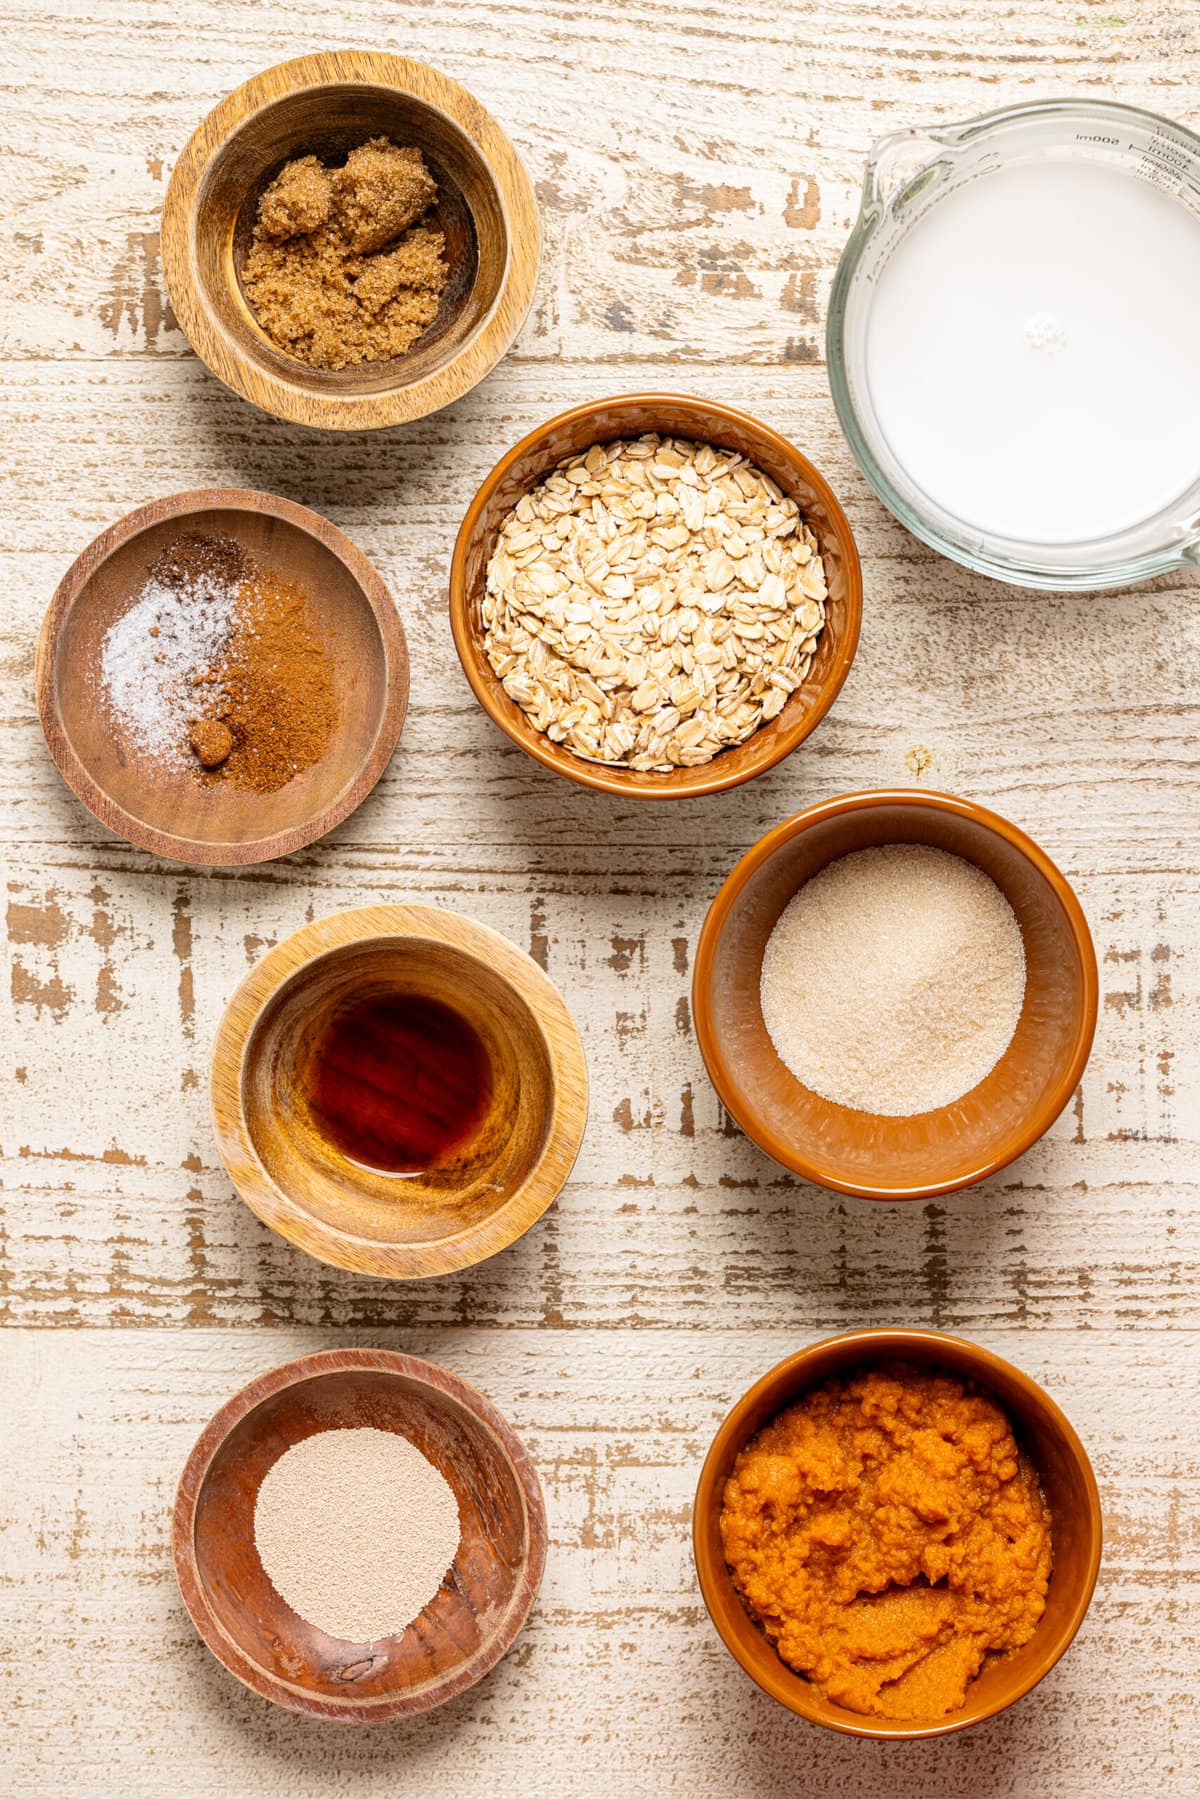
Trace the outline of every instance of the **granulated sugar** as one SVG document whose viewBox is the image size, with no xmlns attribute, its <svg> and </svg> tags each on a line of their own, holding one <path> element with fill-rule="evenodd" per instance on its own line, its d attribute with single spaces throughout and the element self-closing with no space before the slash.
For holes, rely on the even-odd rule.
<svg viewBox="0 0 1200 1799">
<path fill-rule="evenodd" d="M 1019 1017 L 1025 989 L 1025 959 L 1019 924 L 1006 898 L 986 874 L 960 857 L 923 845 L 893 845 L 851 853 L 823 869 L 800 889 L 775 925 L 764 954 L 761 984 L 762 1015 L 777 1052 L 799 1081 L 826 1100 L 878 1115 L 908 1116 L 945 1106 L 971 1090 L 989 1073 L 1009 1045 Z"/>
<path fill-rule="evenodd" d="M 462 1529 L 454 1492 L 440 1471 L 405 1437 L 392 1432 L 363 1427 L 321 1431 L 293 1446 L 271 1466 L 259 1489 L 254 1520 L 255 1543 L 265 1572 L 278 1594 L 299 1616 L 328 1635 L 360 1645 L 402 1633 L 436 1595 L 458 1551 Z"/>
</svg>

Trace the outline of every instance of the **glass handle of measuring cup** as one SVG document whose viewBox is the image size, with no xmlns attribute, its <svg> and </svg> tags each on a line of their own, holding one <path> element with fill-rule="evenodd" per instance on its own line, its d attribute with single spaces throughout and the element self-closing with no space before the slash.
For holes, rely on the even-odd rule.
<svg viewBox="0 0 1200 1799">
<path fill-rule="evenodd" d="M 863 210 L 886 210 L 899 192 L 911 184 L 914 178 L 944 155 L 948 134 L 935 134 L 925 130 L 907 129 L 879 139 L 869 153 L 864 177 Z"/>
</svg>

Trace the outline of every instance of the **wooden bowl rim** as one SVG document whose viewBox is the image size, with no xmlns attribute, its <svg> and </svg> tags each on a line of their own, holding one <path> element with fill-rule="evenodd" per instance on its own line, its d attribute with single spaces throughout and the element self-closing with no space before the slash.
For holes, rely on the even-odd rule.
<svg viewBox="0 0 1200 1799">
<path fill-rule="evenodd" d="M 540 1587 L 547 1555 L 546 1512 L 540 1481 L 528 1451 L 497 1408 L 473 1386 L 438 1365 L 410 1355 L 384 1350 L 348 1348 L 317 1352 L 285 1363 L 259 1376 L 237 1392 L 214 1414 L 191 1450 L 178 1485 L 173 1511 L 172 1546 L 175 1571 L 183 1602 L 202 1640 L 220 1663 L 256 1694 L 295 1712 L 345 1723 L 383 1722 L 431 1710 L 477 1683 L 503 1658 L 526 1623 Z M 479 1655 L 423 1693 L 339 1705 L 262 1669 L 228 1636 L 208 1598 L 195 1553 L 194 1526 L 199 1497 L 212 1463 L 232 1431 L 259 1405 L 288 1388 L 322 1376 L 349 1371 L 390 1373 L 412 1380 L 458 1402 L 493 1435 L 516 1477 L 523 1501 L 528 1562 L 502 1624 Z"/>
<path fill-rule="evenodd" d="M 857 1329 L 825 1338 L 783 1359 L 758 1379 L 734 1404 L 717 1430 L 701 1468 L 692 1513 L 692 1547 L 701 1594 L 712 1622 L 728 1652 L 765 1693 L 807 1721 L 851 1736 L 887 1740 L 913 1740 L 953 1734 L 1000 1713 L 1031 1691 L 1055 1666 L 1076 1636 L 1093 1596 L 1103 1553 L 1103 1514 L 1097 1481 L 1084 1445 L 1063 1410 L 1041 1384 L 1012 1363 L 972 1341 L 926 1328 L 882 1328 Z M 1085 1575 L 1063 1624 L 1032 1654 L 1036 1637 L 1020 1652 L 1030 1664 L 1011 1692 L 985 1704 L 968 1704 L 945 1720 L 921 1725 L 893 1719 L 870 1722 L 849 1711 L 837 1719 L 819 1714 L 802 1703 L 804 1678 L 785 1665 L 763 1635 L 762 1642 L 773 1653 L 757 1661 L 726 1633 L 720 1620 L 720 1594 L 730 1594 L 741 1605 L 722 1554 L 713 1548 L 708 1532 L 719 1473 L 752 1435 L 746 1420 L 763 1401 L 778 1412 L 812 1385 L 871 1362 L 906 1360 L 928 1367 L 944 1366 L 947 1349 L 969 1364 L 979 1385 L 994 1390 L 997 1375 L 1019 1389 L 1026 1406 L 1054 1428 L 1073 1466 L 1089 1543 Z M 836 1352 L 836 1364 L 815 1369 L 807 1383 L 798 1377 Z"/>
<path fill-rule="evenodd" d="M 307 507 L 260 490 L 219 487 L 178 492 L 133 510 L 102 532 L 78 555 L 58 585 L 42 621 L 36 652 L 34 685 L 37 712 L 51 756 L 68 787 L 98 821 L 136 847 L 185 864 L 232 867 L 260 863 L 303 848 L 327 834 L 355 810 L 377 784 L 397 745 L 406 716 L 409 688 L 409 662 L 405 632 L 389 588 L 364 553 L 335 525 Z M 206 511 L 244 511 L 278 519 L 318 541 L 342 563 L 369 605 L 381 638 L 386 695 L 375 737 L 358 767 L 348 775 L 336 799 L 304 823 L 245 842 L 194 839 L 157 828 L 134 817 L 108 795 L 79 756 L 59 719 L 55 677 L 59 641 L 72 609 L 96 572 L 116 551 L 153 526 Z"/>
<path fill-rule="evenodd" d="M 1015 824 L 974 801 L 930 789 L 881 789 L 855 792 L 809 806 L 771 829 L 740 858 L 714 897 L 700 930 L 693 973 L 692 1002 L 696 1035 L 706 1069 L 723 1104 L 746 1134 L 777 1162 L 819 1186 L 861 1198 L 887 1202 L 927 1199 L 962 1190 L 998 1172 L 1028 1150 L 1050 1127 L 1068 1103 L 1088 1062 L 1096 1027 L 1098 1007 L 1098 971 L 1092 938 L 1083 909 L 1068 880 L 1041 848 Z M 813 826 L 838 815 L 902 804 L 967 819 L 1000 838 L 1023 855 L 1046 880 L 1064 912 L 1081 963 L 1082 989 L 1071 1053 L 1046 1094 L 1003 1150 L 961 1177 L 901 1187 L 850 1181 L 804 1150 L 784 1141 L 744 1100 L 732 1081 L 716 1035 L 713 1016 L 712 989 L 718 943 L 732 908 L 751 877 L 786 843 Z"/>
<path fill-rule="evenodd" d="M 756 417 L 721 403 L 663 391 L 652 391 L 583 402 L 559 414 L 529 432 L 498 461 L 473 497 L 457 534 L 450 568 L 449 609 L 455 646 L 467 678 L 480 705 L 507 737 L 541 764 L 583 786 L 627 798 L 656 801 L 703 796 L 736 787 L 776 766 L 815 730 L 831 708 L 847 676 L 857 649 L 861 624 L 863 590 L 861 564 L 854 536 L 844 510 L 826 479 L 795 444 Z M 775 723 L 793 718 L 779 733 L 771 757 L 755 767 L 730 769 L 726 760 L 738 750 L 722 752 L 706 765 L 653 775 L 588 762 L 555 744 L 529 724 L 523 712 L 506 696 L 498 697 L 480 674 L 487 657 L 472 625 L 466 574 L 466 558 L 479 533 L 481 517 L 495 490 L 515 464 L 554 433 L 605 412 L 629 412 L 636 408 L 653 410 L 667 406 L 682 408 L 696 417 L 696 441 L 705 441 L 704 420 L 719 419 L 764 442 L 818 492 L 844 557 L 846 581 L 844 637 L 819 695 L 802 713 L 796 695 L 790 696 Z M 594 441 L 614 441 L 631 433 L 606 429 Z M 657 428 L 642 423 L 637 433 Z"/>
<path fill-rule="evenodd" d="M 333 1266 L 386 1279 L 428 1278 L 474 1266 L 515 1242 L 542 1216 L 567 1183 L 583 1140 L 588 1110 L 588 1079 L 582 1041 L 564 997 L 533 959 L 500 933 L 462 914 L 423 905 L 387 904 L 341 910 L 304 926 L 266 953 L 242 980 L 227 1005 L 218 1028 L 210 1074 L 211 1115 L 219 1152 L 233 1186 L 262 1222 L 298 1248 Z M 552 1075 L 553 1103 L 541 1149 L 521 1185 L 497 1211 L 445 1236 L 411 1244 L 388 1244 L 331 1226 L 297 1204 L 272 1177 L 258 1155 L 245 1113 L 243 1073 L 255 1027 L 273 998 L 302 971 L 351 944 L 399 938 L 445 944 L 491 967 L 524 1001 L 541 1036 Z M 223 1095 L 236 1093 L 236 1107 L 230 1107 Z"/>
<path fill-rule="evenodd" d="M 174 167 L 163 204 L 161 244 L 164 277 L 175 316 L 197 355 L 217 378 L 243 399 L 284 420 L 322 430 L 349 431 L 379 429 L 417 420 L 458 400 L 488 374 L 511 347 L 532 305 L 541 257 L 541 223 L 532 182 L 511 140 L 489 111 L 463 86 L 428 63 L 383 52 L 346 49 L 311 54 L 276 64 L 250 78 L 212 108 L 193 132 Z M 470 337 L 449 360 L 423 378 L 364 394 L 332 394 L 307 386 L 306 365 L 297 360 L 289 378 L 251 364 L 204 299 L 196 274 L 195 235 L 198 209 L 214 161 L 249 118 L 296 94 L 352 85 L 391 90 L 443 114 L 471 144 L 488 169 L 506 225 L 509 248 L 496 297 Z"/>
</svg>

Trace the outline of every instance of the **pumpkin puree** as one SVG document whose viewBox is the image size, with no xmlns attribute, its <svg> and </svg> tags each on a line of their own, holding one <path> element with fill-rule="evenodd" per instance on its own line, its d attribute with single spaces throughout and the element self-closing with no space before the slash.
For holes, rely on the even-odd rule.
<svg viewBox="0 0 1200 1799">
<path fill-rule="evenodd" d="M 1010 1652 L 1029 1641 L 1043 1612 L 1051 1567 L 1050 1514 L 1034 1467 L 1017 1447 L 1007 1418 L 995 1401 L 950 1378 L 895 1364 L 828 1382 L 773 1418 L 741 1452 L 725 1488 L 720 1524 L 725 1557 L 743 1601 L 790 1666 L 808 1677 L 829 1700 L 857 1713 L 902 1719 L 934 1719 L 958 1708 L 989 1654 Z"/>
</svg>

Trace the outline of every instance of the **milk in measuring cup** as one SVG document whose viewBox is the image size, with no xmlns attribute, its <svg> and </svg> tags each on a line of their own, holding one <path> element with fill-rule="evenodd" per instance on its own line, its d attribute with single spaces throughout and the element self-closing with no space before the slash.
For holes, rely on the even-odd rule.
<svg viewBox="0 0 1200 1799">
<path fill-rule="evenodd" d="M 1040 161 L 985 173 L 931 206 L 892 249 L 871 302 L 866 335 L 866 372 L 876 417 L 897 461 L 927 496 L 965 524 L 990 534 L 1045 544 L 1091 541 L 1156 515 L 1200 477 L 1200 219 L 1178 197 L 1119 169 L 1084 161 Z"/>
</svg>

